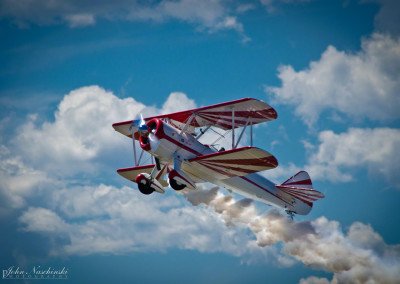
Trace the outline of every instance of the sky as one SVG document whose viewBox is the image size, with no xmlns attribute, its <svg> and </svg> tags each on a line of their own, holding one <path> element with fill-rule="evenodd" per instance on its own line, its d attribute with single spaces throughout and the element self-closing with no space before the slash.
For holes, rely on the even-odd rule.
<svg viewBox="0 0 400 284">
<path fill-rule="evenodd" d="M 89 283 L 131 282 L 139 283 L 399 283 L 400 275 L 399 179 L 400 159 L 400 5 L 396 0 L 261 0 L 257 1 L 213 0 L 116 1 L 0 0 L 0 226 L 0 267 L 3 272 L 11 267 L 29 271 L 36 267 L 68 270 L 68 280 L 45 280 L 51 282 Z M 118 175 L 116 169 L 133 166 L 132 141 L 113 130 L 112 123 L 133 119 L 139 115 L 152 116 L 244 98 L 250 97 L 265 101 L 276 109 L 279 119 L 254 127 L 254 145 L 273 154 L 279 162 L 279 167 L 261 174 L 279 184 L 300 170 L 309 171 L 315 189 L 324 193 L 325 198 L 316 202 L 309 216 L 297 216 L 292 223 L 282 211 L 205 184 L 196 194 L 184 195 L 167 188 L 166 194 L 141 195 L 136 186 Z M 8 280 L 17 283 L 36 283 L 41 280 Z M 250 143 L 247 134 L 242 143 Z M 143 164 L 151 163 L 147 156 Z"/>
</svg>

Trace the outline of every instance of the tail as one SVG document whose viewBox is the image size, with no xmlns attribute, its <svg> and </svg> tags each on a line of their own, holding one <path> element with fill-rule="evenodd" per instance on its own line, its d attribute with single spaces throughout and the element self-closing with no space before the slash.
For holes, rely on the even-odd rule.
<svg viewBox="0 0 400 284">
<path fill-rule="evenodd" d="M 295 204 L 296 209 L 296 213 L 303 215 L 308 214 L 312 207 L 314 202 L 325 197 L 322 193 L 313 189 L 312 182 L 308 173 L 304 171 L 301 171 L 296 174 L 281 184 L 276 186 L 280 190 L 290 196 L 296 198 L 294 199 L 300 200 L 302 204 Z"/>
</svg>

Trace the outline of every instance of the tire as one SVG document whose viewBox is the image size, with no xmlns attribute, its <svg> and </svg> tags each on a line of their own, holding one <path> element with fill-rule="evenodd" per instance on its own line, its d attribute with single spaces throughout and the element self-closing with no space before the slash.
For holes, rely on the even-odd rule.
<svg viewBox="0 0 400 284">
<path fill-rule="evenodd" d="M 174 179 L 170 179 L 169 182 L 170 185 L 174 190 L 179 191 L 185 188 L 187 186 L 183 184 L 178 184 Z"/>
<path fill-rule="evenodd" d="M 145 183 L 147 184 L 142 183 L 138 183 L 138 188 L 141 193 L 145 195 L 148 195 L 154 192 L 154 189 L 150 187 L 150 183 L 148 182 Z"/>
</svg>

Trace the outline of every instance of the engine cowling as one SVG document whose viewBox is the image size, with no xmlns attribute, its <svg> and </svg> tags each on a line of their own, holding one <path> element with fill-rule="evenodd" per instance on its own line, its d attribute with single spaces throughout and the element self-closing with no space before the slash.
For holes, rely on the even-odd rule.
<svg viewBox="0 0 400 284">
<path fill-rule="evenodd" d="M 141 135 L 139 139 L 139 143 L 142 149 L 146 151 L 150 151 L 156 145 L 152 145 L 155 141 L 159 140 L 157 136 L 163 133 L 163 122 L 159 119 L 155 118 L 157 119 L 152 119 L 146 124 L 148 129 L 148 135 Z"/>
<path fill-rule="evenodd" d="M 188 175 L 183 172 L 183 171 L 174 169 L 170 172 L 168 176 L 168 180 L 170 187 L 174 189 L 175 190 L 181 190 L 185 188 L 191 189 L 192 190 L 196 190 L 196 186 L 194 182 L 190 179 Z"/>
</svg>

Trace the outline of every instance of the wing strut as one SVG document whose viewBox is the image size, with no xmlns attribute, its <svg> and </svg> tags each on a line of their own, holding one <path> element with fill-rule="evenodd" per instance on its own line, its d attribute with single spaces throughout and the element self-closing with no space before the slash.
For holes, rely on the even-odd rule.
<svg viewBox="0 0 400 284">
<path fill-rule="evenodd" d="M 245 131 L 248 125 L 251 118 L 252 117 L 249 117 L 246 122 L 245 126 L 244 126 L 242 131 L 239 137 L 237 142 L 236 143 L 235 147 L 236 149 L 238 145 L 243 135 L 243 134 Z"/>
<path fill-rule="evenodd" d="M 180 133 L 181 136 L 182 134 L 182 133 L 186 131 L 187 127 L 189 126 L 196 115 L 195 111 L 194 113 L 192 113 L 184 127 L 182 129 Z"/>
<path fill-rule="evenodd" d="M 134 165 L 137 166 L 138 166 L 136 152 L 135 139 L 134 132 L 133 121 L 132 124 L 130 128 L 130 129 L 132 132 L 133 149 L 134 155 Z"/>
<path fill-rule="evenodd" d="M 235 125 L 235 113 L 234 108 L 235 107 L 231 106 L 232 114 L 232 149 L 236 148 L 235 147 L 235 129 L 234 131 Z"/>
<path fill-rule="evenodd" d="M 196 137 L 196 141 L 197 140 L 209 130 L 211 126 L 211 124 L 209 125 L 204 129 L 206 130 L 202 130 L 200 127 L 200 131 L 201 133 Z"/>
<path fill-rule="evenodd" d="M 140 154 L 139 159 L 137 163 L 137 165 L 139 165 L 143 155 L 144 151 L 143 149 Z"/>
<path fill-rule="evenodd" d="M 250 131 L 251 141 L 250 146 L 253 146 L 253 122 L 250 116 Z"/>
</svg>

